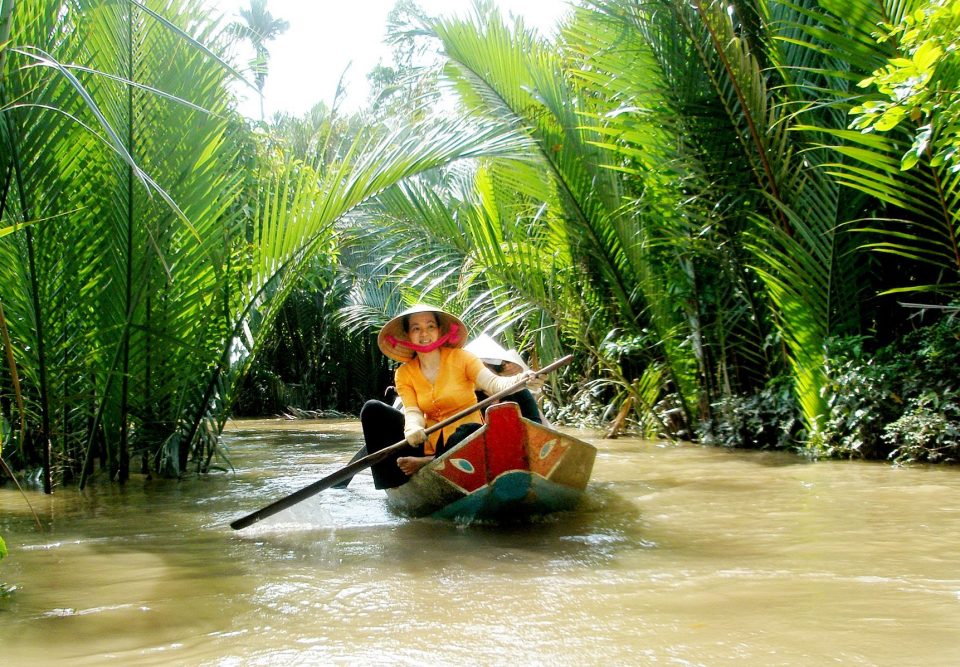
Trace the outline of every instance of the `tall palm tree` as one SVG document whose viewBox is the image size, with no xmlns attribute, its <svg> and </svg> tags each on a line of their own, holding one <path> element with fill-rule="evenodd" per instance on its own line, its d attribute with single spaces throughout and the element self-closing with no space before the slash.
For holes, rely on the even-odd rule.
<svg viewBox="0 0 960 667">
<path fill-rule="evenodd" d="M 504 266 L 515 267 L 514 289 L 534 300 L 542 285 L 555 297 L 559 273 L 580 281 L 582 298 L 564 302 L 558 319 L 579 332 L 587 320 L 597 326 L 590 348 L 602 359 L 606 332 L 619 329 L 624 344 L 645 346 L 640 364 L 662 363 L 690 423 L 703 423 L 702 434 L 709 436 L 714 407 L 723 396 L 755 392 L 776 375 L 789 374 L 810 433 L 815 433 L 824 414 L 823 347 L 831 337 L 856 333 L 869 318 L 861 313 L 862 297 L 872 284 L 847 223 L 862 214 L 865 198 L 841 186 L 827 168 L 852 150 L 826 147 L 824 138 L 846 124 L 844 109 L 820 104 L 823 89 L 841 90 L 850 76 L 836 67 L 839 56 L 823 46 L 824 26 L 868 36 L 875 12 L 822 8 L 818 2 L 634 0 L 598 0 L 584 4 L 564 28 L 560 51 L 540 43 L 520 27 L 508 28 L 490 6 L 479 6 L 474 19 L 431 22 L 428 28 L 441 40 L 448 62 L 447 71 L 467 110 L 522 129 L 533 142 L 536 168 L 496 165 L 504 193 L 497 195 L 513 215 L 526 195 L 543 207 L 525 218 L 531 243 L 544 242 L 546 231 L 561 231 L 569 262 L 550 277 L 542 273 L 535 254 L 510 253 L 513 265 L 494 249 L 506 246 L 503 234 L 474 234 L 472 247 L 462 251 L 491 275 L 505 274 Z M 876 43 L 870 53 L 861 48 L 844 53 L 856 67 L 879 65 Z M 629 385 L 637 371 L 610 357 L 603 365 Z M 886 12 L 894 18 L 911 3 L 899 3 Z M 440 221 L 436 232 L 449 231 L 449 222 Z M 425 285 L 424 276 L 405 280 Z"/>
<path fill-rule="evenodd" d="M 902 269 L 883 284 L 891 293 L 928 292 L 927 298 L 955 298 L 960 285 L 960 229 L 957 155 L 956 105 L 960 66 L 956 53 L 960 16 L 953 5 L 932 0 L 875 3 L 860 0 L 829 7 L 809 44 L 821 43 L 830 46 L 834 61 L 831 65 L 849 74 L 825 91 L 824 99 L 847 121 L 809 129 L 835 144 L 839 158 L 824 165 L 841 183 L 881 204 L 881 208 L 863 211 L 857 222 L 866 248 L 884 253 L 891 264 L 898 263 Z M 879 39 L 875 26 L 889 26 Z M 939 58 L 923 55 L 940 52 Z"/>
<path fill-rule="evenodd" d="M 226 131 L 226 70 L 199 41 L 210 38 L 209 23 L 191 37 L 184 27 L 202 17 L 198 3 L 186 2 L 166 8 L 179 25 L 144 3 L 73 3 L 68 13 L 52 2 L 17 3 L 5 81 L 9 104 L 4 110 L 7 144 L 18 165 L 17 177 L 5 179 L 4 219 L 31 223 L 31 233 L 11 234 L 0 247 L 8 273 L 3 295 L 16 309 L 16 337 L 42 426 L 36 436 L 43 451 L 56 446 L 56 462 L 42 461 L 48 475 L 55 466 L 69 474 L 88 471 L 92 452 L 103 449 L 110 474 L 123 481 L 129 469 L 131 423 L 142 437 L 156 425 L 176 421 L 184 370 L 189 373 L 191 355 L 178 351 L 177 340 L 190 340 L 192 345 L 209 345 L 209 331 L 185 328 L 168 317 L 171 311 L 186 311 L 208 297 L 219 225 L 218 208 L 237 193 L 238 180 L 229 163 L 236 144 Z M 181 255 L 194 252 L 200 263 Z"/>
<path fill-rule="evenodd" d="M 0 176 L 0 220 L 15 231 L 0 237 L 0 293 L 22 382 L 28 435 L 18 465 L 87 480 L 98 457 L 114 479 L 125 480 L 132 456 L 167 475 L 182 475 L 191 461 L 203 472 L 220 452 L 216 440 L 240 380 L 256 356 L 286 296 L 317 254 L 337 257 L 336 225 L 391 185 L 459 158 L 515 153 L 520 139 L 495 126 L 467 126 L 455 120 L 404 128 L 385 136 L 358 136 L 323 173 L 265 146 L 259 148 L 243 121 L 229 112 L 228 77 L 236 75 L 213 51 L 226 37 L 204 18 L 199 2 L 70 2 L 70 11 L 49 0 L 17 3 L 3 76 L 5 96 L 0 113 L 6 168 Z"/>
<path fill-rule="evenodd" d="M 270 54 L 266 44 L 274 40 L 280 35 L 289 29 L 289 23 L 285 20 L 274 17 L 266 6 L 268 0 L 250 0 L 250 7 L 238 10 L 243 22 L 234 24 L 234 28 L 240 36 L 249 41 L 254 48 L 255 56 L 250 64 L 255 76 L 255 82 L 260 98 L 260 118 L 264 120 L 264 110 L 263 91 L 268 73 L 268 67 Z"/>
</svg>

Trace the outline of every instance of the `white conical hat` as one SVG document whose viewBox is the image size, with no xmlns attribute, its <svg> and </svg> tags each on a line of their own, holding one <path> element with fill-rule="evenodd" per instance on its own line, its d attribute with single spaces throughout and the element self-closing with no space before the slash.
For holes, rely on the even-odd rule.
<svg viewBox="0 0 960 667">
<path fill-rule="evenodd" d="M 529 368 L 515 349 L 507 350 L 505 349 L 487 334 L 481 334 L 466 344 L 465 349 L 481 359 L 483 361 L 492 365 L 499 365 L 505 361 L 509 361 L 518 365 L 525 370 Z"/>
</svg>

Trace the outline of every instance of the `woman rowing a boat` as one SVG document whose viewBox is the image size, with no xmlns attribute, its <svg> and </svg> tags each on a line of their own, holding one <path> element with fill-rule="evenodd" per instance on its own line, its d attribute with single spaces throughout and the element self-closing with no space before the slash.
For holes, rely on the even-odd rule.
<svg viewBox="0 0 960 667">
<path fill-rule="evenodd" d="M 396 458 L 389 458 L 371 467 L 377 489 L 398 487 L 424 465 L 454 446 L 480 427 L 482 420 L 478 410 L 427 436 L 426 429 L 477 403 L 476 389 L 492 395 L 533 376 L 529 370 L 512 377 L 500 377 L 487 368 L 477 356 L 463 349 L 468 332 L 461 320 L 443 310 L 425 305 L 417 305 L 397 315 L 382 328 L 378 336 L 378 345 L 386 356 L 401 363 L 395 374 L 395 386 L 403 404 L 402 412 L 380 401 L 371 400 L 364 405 L 360 416 L 367 452 L 372 453 L 405 439 L 407 444 Z"/>
</svg>

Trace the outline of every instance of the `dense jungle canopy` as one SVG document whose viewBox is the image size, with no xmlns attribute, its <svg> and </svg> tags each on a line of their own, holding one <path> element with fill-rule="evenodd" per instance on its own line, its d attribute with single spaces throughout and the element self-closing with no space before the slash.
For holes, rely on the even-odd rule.
<svg viewBox="0 0 960 667">
<path fill-rule="evenodd" d="M 252 120 L 239 115 L 231 83 L 239 79 L 261 88 L 268 73 L 265 41 L 283 26 L 256 0 L 247 25 L 217 15 L 200 0 L 1 0 L 0 27 L 0 292 L 2 457 L 46 488 L 103 474 L 123 483 L 133 469 L 173 476 L 229 466 L 217 439 L 229 414 L 273 414 L 289 407 L 353 413 L 389 381 L 389 368 L 374 344 L 377 328 L 404 305 L 425 300 L 462 314 L 472 331 L 492 333 L 539 365 L 571 351 L 578 361 L 550 386 L 545 405 L 554 420 L 606 425 L 618 414 L 642 434 L 730 446 L 796 449 L 812 455 L 952 462 L 960 452 L 960 330 L 956 320 L 960 275 L 960 1 L 946 0 L 578 0 L 549 41 L 481 2 L 467 19 L 425 17 L 412 2 L 400 2 L 391 17 L 396 59 L 369 74 L 375 91 L 366 110 L 346 115 L 321 103 L 305 116 Z M 253 40 L 258 57 L 251 65 L 232 55 L 239 40 Z"/>
</svg>

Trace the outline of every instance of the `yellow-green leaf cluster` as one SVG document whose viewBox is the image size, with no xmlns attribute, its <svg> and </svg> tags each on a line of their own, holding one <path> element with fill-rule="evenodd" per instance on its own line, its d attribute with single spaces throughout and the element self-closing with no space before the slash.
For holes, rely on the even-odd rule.
<svg viewBox="0 0 960 667">
<path fill-rule="evenodd" d="M 907 15 L 895 26 L 884 26 L 886 33 L 879 40 L 895 42 L 898 55 L 857 84 L 864 89 L 875 88 L 878 96 L 852 108 L 850 113 L 856 115 L 849 127 L 865 132 L 889 132 L 908 120 L 914 124 L 911 147 L 901 158 L 901 170 L 909 170 L 927 155 L 932 166 L 947 165 L 952 172 L 960 171 L 960 3 L 955 0 L 931 0 L 927 5 Z"/>
</svg>

